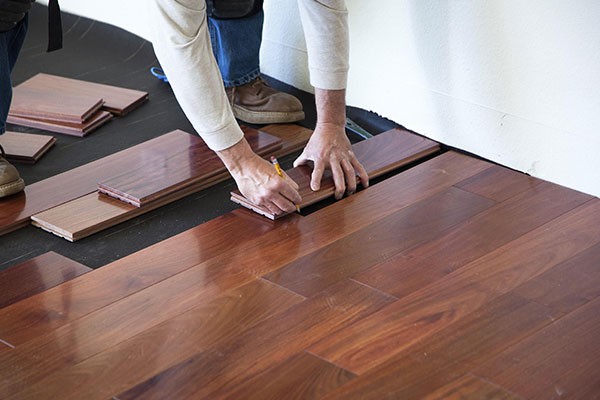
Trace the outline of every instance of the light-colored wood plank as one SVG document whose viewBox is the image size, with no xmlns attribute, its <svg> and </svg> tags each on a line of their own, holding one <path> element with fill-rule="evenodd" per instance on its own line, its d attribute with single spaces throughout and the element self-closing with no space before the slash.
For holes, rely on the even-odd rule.
<svg viewBox="0 0 600 400">
<path fill-rule="evenodd" d="M 57 140 L 52 136 L 8 131 L 1 135 L 0 136 L 0 145 L 4 149 L 7 159 L 13 161 L 29 163 L 34 163 L 50 149 Z"/>
</svg>

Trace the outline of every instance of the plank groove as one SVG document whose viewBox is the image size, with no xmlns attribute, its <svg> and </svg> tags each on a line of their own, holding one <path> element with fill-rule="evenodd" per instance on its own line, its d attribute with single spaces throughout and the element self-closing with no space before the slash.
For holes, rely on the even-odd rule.
<svg viewBox="0 0 600 400">
<path fill-rule="evenodd" d="M 367 140 L 356 143 L 352 146 L 352 150 L 367 172 L 370 178 L 375 178 L 409 163 L 439 151 L 439 144 L 430 140 L 399 129 L 394 129 L 382 133 Z M 286 174 L 298 184 L 302 201 L 298 206 L 303 208 L 334 195 L 334 182 L 330 171 L 326 171 L 322 178 L 320 191 L 315 192 L 310 187 L 312 169 L 308 166 L 300 166 L 286 171 Z M 237 189 L 231 193 L 231 200 L 237 203 L 271 219 L 280 218 L 286 214 L 273 215 L 270 211 L 247 200 Z"/>
</svg>

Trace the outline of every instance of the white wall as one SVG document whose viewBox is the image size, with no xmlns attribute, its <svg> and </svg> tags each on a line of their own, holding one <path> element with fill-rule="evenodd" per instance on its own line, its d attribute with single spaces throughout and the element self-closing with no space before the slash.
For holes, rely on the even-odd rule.
<svg viewBox="0 0 600 400">
<path fill-rule="evenodd" d="M 600 196 L 600 111 L 600 4 L 598 0 L 512 0 L 496 1 L 470 0 L 347 0 L 351 37 L 351 67 L 348 95 L 348 104 L 374 111 L 429 137 L 541 178 L 595 195 Z M 266 20 L 261 59 L 263 72 L 309 91 L 306 54 L 296 1 L 266 0 Z M 115 24 L 145 37 L 148 27 L 137 16 L 145 0 L 103 1 L 60 0 L 63 9 Z"/>
</svg>

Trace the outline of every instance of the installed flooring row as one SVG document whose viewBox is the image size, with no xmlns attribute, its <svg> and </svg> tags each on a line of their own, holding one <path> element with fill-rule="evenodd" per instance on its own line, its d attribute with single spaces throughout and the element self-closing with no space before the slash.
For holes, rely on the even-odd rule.
<svg viewBox="0 0 600 400">
<path fill-rule="evenodd" d="M 600 200 L 457 153 L 447 152 L 309 215 L 293 215 L 271 222 L 242 208 L 93 271 L 66 280 L 35 294 L 6 303 L 0 310 L 0 397 L 4 399 L 69 399 L 332 398 L 382 399 L 389 398 L 593 398 L 599 394 L 600 340 Z"/>
</svg>

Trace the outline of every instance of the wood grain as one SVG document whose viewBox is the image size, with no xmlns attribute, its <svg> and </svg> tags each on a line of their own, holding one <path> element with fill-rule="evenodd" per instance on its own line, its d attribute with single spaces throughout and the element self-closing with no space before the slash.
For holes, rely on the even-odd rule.
<svg viewBox="0 0 600 400">
<path fill-rule="evenodd" d="M 53 252 L 48 252 L 19 264 L 0 271 L 0 308 L 6 307 L 21 300 L 45 291 L 64 282 L 68 281 L 88 272 L 92 270 L 91 269 L 79 263 Z"/>
<path fill-rule="evenodd" d="M 0 199 L 0 235 L 4 234 L 28 224 L 31 216 L 61 204 L 96 191 L 98 182 L 119 174 L 137 164 L 141 162 L 140 158 L 142 154 L 158 151 L 162 148 L 184 146 L 189 142 L 187 133 L 180 131 L 174 131 L 164 135 L 84 165 L 27 186 L 22 194 Z"/>
<path fill-rule="evenodd" d="M 296 151 L 303 149 L 314 131 L 295 124 L 272 124 L 260 128 L 261 131 L 265 132 L 277 137 L 282 140 L 282 147 L 273 151 L 272 155 L 278 157 L 290 154 Z"/>
<path fill-rule="evenodd" d="M 148 93 L 143 91 L 136 90 L 80 80 L 42 73 L 39 73 L 21 84 L 16 88 L 23 88 L 34 89 L 56 96 L 57 93 L 70 96 L 88 96 L 101 98 L 104 100 L 103 109 L 117 115 L 122 116 L 140 106 L 148 100 Z"/>
<path fill-rule="evenodd" d="M 74 136 L 83 137 L 92 132 L 112 119 L 112 114 L 106 111 L 98 110 L 82 123 L 58 122 L 48 120 L 9 115 L 7 119 L 7 122 L 12 124 L 34 128 Z"/>
<path fill-rule="evenodd" d="M 164 147 L 140 154 L 140 162 L 134 165 L 127 171 L 100 182 L 98 188 L 100 192 L 139 207 L 198 182 L 203 181 L 219 173 L 225 172 L 225 167 L 219 158 L 204 142 L 199 136 L 187 135 L 188 143 L 177 146 Z M 269 134 L 247 127 L 243 127 L 244 135 L 253 150 L 260 155 L 264 155 L 281 146 L 281 140 Z"/>
<path fill-rule="evenodd" d="M 35 85 L 31 85 L 26 81 L 13 89 L 13 95 L 11 105 L 9 111 L 9 117 L 34 118 L 50 121 L 61 122 L 68 122 L 76 124 L 83 123 L 100 109 L 104 102 L 101 96 L 78 93 L 77 94 L 65 92 L 58 90 L 48 90 L 42 87 Z"/>
<path fill-rule="evenodd" d="M 518 400 L 522 398 L 514 394 L 503 388 L 470 374 L 467 374 L 460 378 L 454 381 L 433 393 L 430 394 L 423 398 L 425 400 L 453 400 L 464 399 L 497 400 Z"/>
<path fill-rule="evenodd" d="M 57 140 L 53 136 L 6 131 L 4 134 L 0 135 L 0 145 L 4 149 L 7 160 L 26 163 L 34 163 L 48 151 L 54 144 Z"/>
<path fill-rule="evenodd" d="M 370 178 L 379 176 L 431 154 L 439 151 L 439 145 L 432 141 L 399 129 L 394 129 L 375 136 L 371 139 L 354 144 L 352 148 L 358 160 L 362 163 Z M 326 171 L 323 177 L 320 190 L 316 192 L 310 188 L 310 182 L 312 170 L 309 166 L 300 166 L 286 171 L 286 174 L 298 184 L 302 202 L 298 205 L 302 208 L 334 195 L 334 183 L 330 171 Z M 264 208 L 249 201 L 238 191 L 233 191 L 231 195 L 231 200 L 271 219 L 281 218 L 284 214 L 274 215 Z"/>
<path fill-rule="evenodd" d="M 543 182 L 542 180 L 534 178 L 525 174 L 511 170 L 502 166 L 494 165 L 488 169 L 456 185 L 457 187 L 489 198 L 499 202 L 504 201 Z"/>
<path fill-rule="evenodd" d="M 487 254 L 464 267 L 405 297 L 379 312 L 325 339 L 311 348 L 311 352 L 352 372 L 360 374 L 382 363 L 407 347 L 439 331 L 476 310 L 484 304 L 505 293 L 598 242 L 600 235 L 600 201 L 591 201 L 554 220 Z"/>
<path fill-rule="evenodd" d="M 266 275 L 265 278 L 274 282 L 306 297 L 312 296 L 334 283 L 347 278 L 360 271 L 368 268 L 399 253 L 403 250 L 441 235 L 451 227 L 495 204 L 493 201 L 455 188 L 451 188 L 444 192 L 412 204 L 394 213 L 304 257 L 300 257 L 284 267 Z"/>
<path fill-rule="evenodd" d="M 597 298 L 564 317 L 558 320 L 539 332 L 512 346 L 474 370 L 475 374 L 482 376 L 526 398 L 550 398 L 591 399 L 598 395 L 600 388 L 598 373 L 600 369 L 600 347 L 596 345 L 600 337 L 600 299 Z"/>
</svg>

